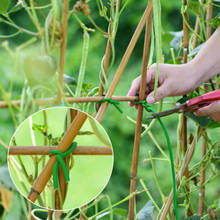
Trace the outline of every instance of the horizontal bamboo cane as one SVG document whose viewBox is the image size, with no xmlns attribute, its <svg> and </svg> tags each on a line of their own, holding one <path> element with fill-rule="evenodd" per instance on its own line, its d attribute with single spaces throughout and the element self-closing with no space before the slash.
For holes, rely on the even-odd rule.
<svg viewBox="0 0 220 220">
<path fill-rule="evenodd" d="M 185 173 L 190 162 L 194 153 L 197 141 L 198 141 L 201 136 L 203 129 L 200 127 L 199 127 L 197 135 L 197 137 L 194 137 L 193 141 L 186 155 L 183 166 L 180 173 L 176 177 L 176 183 L 178 189 L 180 182 L 180 181 L 185 174 Z M 172 189 L 168 197 L 162 213 L 160 219 L 161 220 L 165 220 L 168 213 L 171 205 L 173 201 L 173 191 Z"/>
<path fill-rule="evenodd" d="M 106 97 L 102 96 L 97 96 L 93 97 L 68 97 L 63 99 L 68 103 L 77 103 L 94 102 L 98 102 L 104 99 Z M 38 99 L 34 100 L 35 105 L 49 105 L 57 103 L 57 99 L 55 98 L 47 98 L 43 99 Z M 124 102 L 133 101 L 138 101 L 138 96 L 113 96 L 112 99 L 118 101 Z M 20 106 L 21 104 L 21 100 L 13 100 L 9 102 L 12 106 Z M 7 108 L 8 106 L 8 102 L 2 101 L 0 101 L 0 108 Z"/>
<path fill-rule="evenodd" d="M 57 148 L 57 146 L 34 146 L 36 147 L 30 146 L 11 146 L 9 149 L 9 155 L 48 155 L 51 150 L 56 150 Z M 110 147 L 102 146 L 78 146 L 72 151 L 73 155 L 112 155 L 112 150 Z"/>
<path fill-rule="evenodd" d="M 54 155 L 55 156 L 51 156 L 49 160 L 34 183 L 30 192 L 28 196 L 28 199 L 34 203 L 40 194 L 44 189 L 52 174 L 53 167 L 56 161 L 56 156 Z M 75 118 L 71 124 L 70 127 L 64 135 L 62 139 L 57 148 L 59 150 L 64 153 L 69 147 L 72 143 L 87 118 L 86 114 L 82 112 L 78 112 Z"/>
</svg>

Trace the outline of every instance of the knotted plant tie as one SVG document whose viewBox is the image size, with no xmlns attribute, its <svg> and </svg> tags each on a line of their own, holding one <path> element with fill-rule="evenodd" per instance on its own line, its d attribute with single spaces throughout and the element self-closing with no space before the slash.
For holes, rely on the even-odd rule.
<svg viewBox="0 0 220 220">
<path fill-rule="evenodd" d="M 113 104 L 116 109 L 121 113 L 123 113 L 123 112 L 119 105 L 120 105 L 120 102 L 112 99 L 110 98 L 105 98 L 103 99 L 97 103 L 100 104 L 101 104 L 105 102 L 110 102 L 108 103 Z"/>
<path fill-rule="evenodd" d="M 60 164 L 63 171 L 65 182 L 69 182 L 70 178 L 69 179 L 68 169 L 66 165 L 66 164 L 63 159 L 66 157 L 76 148 L 77 144 L 78 143 L 74 142 L 72 144 L 67 151 L 63 152 L 62 152 L 58 150 L 51 150 L 49 153 L 50 157 L 51 155 L 55 155 L 57 159 L 53 167 L 53 180 L 54 188 L 56 191 L 59 187 L 59 183 L 58 170 Z"/>
<path fill-rule="evenodd" d="M 172 149 L 170 139 L 167 130 L 164 125 L 159 116 L 157 115 L 156 114 L 156 118 L 161 126 L 165 135 L 169 151 L 170 158 L 171 164 L 172 179 L 173 185 L 173 193 L 174 207 L 175 213 L 177 220 L 179 220 L 180 219 L 178 213 L 177 197 L 176 192 L 177 187 L 176 186 L 175 169 L 174 165 L 174 161 Z M 131 103 L 136 104 L 142 104 L 146 111 L 156 113 L 152 108 L 150 104 L 145 100 L 141 100 L 143 101 L 134 101 Z"/>
<path fill-rule="evenodd" d="M 142 104 L 142 105 L 145 109 L 146 111 L 155 113 L 152 108 L 152 107 L 149 103 L 148 104 L 146 100 L 141 100 L 143 101 L 134 101 L 131 103 L 136 104 Z"/>
</svg>

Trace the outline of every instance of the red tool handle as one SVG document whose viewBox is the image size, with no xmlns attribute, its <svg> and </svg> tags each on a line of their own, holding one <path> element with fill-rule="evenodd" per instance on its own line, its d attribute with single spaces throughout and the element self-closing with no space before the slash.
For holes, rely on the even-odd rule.
<svg viewBox="0 0 220 220">
<path fill-rule="evenodd" d="M 220 89 L 210 92 L 207 93 L 201 96 L 193 98 L 187 101 L 187 105 L 188 107 L 202 103 L 211 103 L 209 102 L 220 100 Z"/>
</svg>

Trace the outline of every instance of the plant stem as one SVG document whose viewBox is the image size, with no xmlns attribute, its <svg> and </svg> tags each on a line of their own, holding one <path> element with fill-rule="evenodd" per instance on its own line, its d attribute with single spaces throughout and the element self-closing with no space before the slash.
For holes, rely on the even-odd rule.
<svg viewBox="0 0 220 220">
<path fill-rule="evenodd" d="M 165 202 L 165 197 L 161 189 L 158 178 L 156 172 L 156 171 L 152 157 L 151 151 L 148 152 L 149 155 L 152 168 L 154 176 L 155 181 L 157 186 L 157 188 L 160 194 L 162 201 Z"/>
<path fill-rule="evenodd" d="M 64 0 L 63 12 L 62 17 L 62 41 L 60 51 L 60 58 L 59 75 L 59 86 L 57 98 L 57 103 L 60 104 L 62 103 L 63 90 L 64 78 L 65 59 L 66 51 L 67 36 L 68 20 L 69 4 L 69 0 Z"/>
</svg>

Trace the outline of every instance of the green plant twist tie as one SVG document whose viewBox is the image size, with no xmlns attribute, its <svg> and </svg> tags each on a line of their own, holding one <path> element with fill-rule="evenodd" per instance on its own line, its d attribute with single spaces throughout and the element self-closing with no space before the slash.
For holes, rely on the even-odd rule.
<svg viewBox="0 0 220 220">
<path fill-rule="evenodd" d="M 174 161 L 172 149 L 170 139 L 167 130 L 164 125 L 159 116 L 157 115 L 156 114 L 156 118 L 161 126 L 165 135 L 169 151 L 170 158 L 171 164 L 172 179 L 173 183 L 173 194 L 174 206 L 174 210 L 176 215 L 176 219 L 178 220 L 180 219 L 178 213 L 177 196 L 176 189 L 177 191 L 176 183 L 175 172 Z M 136 104 L 142 104 L 146 111 L 156 113 L 152 108 L 152 106 L 145 100 L 141 100 L 143 101 L 134 101 L 131 103 Z"/>
<path fill-rule="evenodd" d="M 67 151 L 63 152 L 62 152 L 58 150 L 50 150 L 49 155 L 55 155 L 57 159 L 53 167 L 53 180 L 54 188 L 56 191 L 59 187 L 59 185 L 58 170 L 60 164 L 63 171 L 65 182 L 69 182 L 70 178 L 69 177 L 68 169 L 66 165 L 66 164 L 63 159 L 66 157 L 76 148 L 77 144 L 78 143 L 74 142 L 72 144 Z"/>
<path fill-rule="evenodd" d="M 133 101 L 133 104 L 142 104 L 142 105 L 145 109 L 146 111 L 150 112 L 154 112 L 151 105 L 149 103 L 148 104 L 146 100 L 141 100 L 143 101 Z"/>
<path fill-rule="evenodd" d="M 116 109 L 121 113 L 123 113 L 123 112 L 119 105 L 120 105 L 120 102 L 112 99 L 110 98 L 105 98 L 103 99 L 97 103 L 100 104 L 101 104 L 105 102 L 110 102 L 108 103 L 113 104 Z"/>
</svg>

